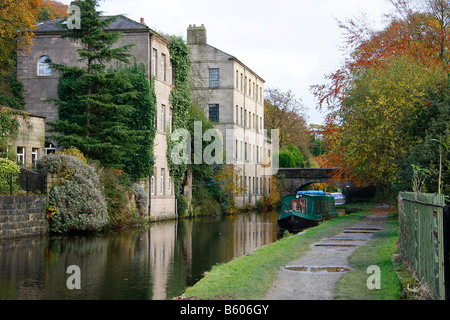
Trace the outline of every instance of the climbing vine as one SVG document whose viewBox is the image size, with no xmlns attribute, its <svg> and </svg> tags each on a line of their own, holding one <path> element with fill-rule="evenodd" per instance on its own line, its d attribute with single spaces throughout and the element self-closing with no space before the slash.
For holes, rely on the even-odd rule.
<svg viewBox="0 0 450 320">
<path fill-rule="evenodd" d="M 172 106 L 174 115 L 173 122 L 173 130 L 188 128 L 189 115 L 189 111 L 192 101 L 192 97 L 189 82 L 189 73 L 191 65 L 189 48 L 180 37 L 172 36 L 169 39 L 169 51 L 173 61 L 174 75 L 174 81 L 175 87 L 172 91 L 170 97 L 170 102 Z M 178 205 L 178 210 L 182 215 L 186 208 L 186 202 L 184 199 L 181 186 L 184 179 L 187 167 L 186 163 L 177 164 L 172 161 L 171 155 L 175 142 L 172 141 L 172 136 L 169 131 L 167 138 L 168 146 L 167 159 L 170 173 L 175 185 L 175 193 Z"/>
<path fill-rule="evenodd" d="M 28 115 L 22 111 L 4 107 L 0 107 L 0 158 L 12 158 L 8 155 L 7 148 L 8 144 L 12 138 L 14 138 L 18 134 L 20 124 L 17 116 L 22 116 L 28 128 L 32 128 L 32 124 Z"/>
</svg>

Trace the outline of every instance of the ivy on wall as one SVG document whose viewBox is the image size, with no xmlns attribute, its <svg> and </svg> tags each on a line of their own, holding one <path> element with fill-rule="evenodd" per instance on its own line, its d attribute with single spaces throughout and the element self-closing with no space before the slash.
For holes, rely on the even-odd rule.
<svg viewBox="0 0 450 320">
<path fill-rule="evenodd" d="M 175 87 L 172 91 L 170 97 L 170 102 L 172 106 L 174 115 L 173 120 L 173 130 L 182 129 L 188 129 L 189 119 L 189 110 L 191 106 L 192 100 L 191 90 L 189 84 L 189 74 L 191 65 L 190 54 L 190 50 L 181 37 L 171 36 L 169 39 L 169 51 L 173 62 L 174 74 L 174 81 Z M 182 191 L 182 184 L 187 168 L 187 163 L 175 164 L 172 160 L 171 156 L 173 148 L 176 142 L 172 142 L 172 135 L 168 131 L 167 140 L 168 144 L 167 159 L 170 173 L 175 185 L 175 191 L 178 207 L 178 211 L 182 216 L 187 208 Z"/>
</svg>

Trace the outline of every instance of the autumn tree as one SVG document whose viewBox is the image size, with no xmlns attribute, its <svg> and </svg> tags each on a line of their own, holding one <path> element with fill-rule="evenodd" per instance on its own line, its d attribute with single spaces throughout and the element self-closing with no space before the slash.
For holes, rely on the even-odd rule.
<svg viewBox="0 0 450 320">
<path fill-rule="evenodd" d="M 32 39 L 35 31 L 37 22 L 67 15 L 65 11 L 67 6 L 61 3 L 55 1 L 45 0 L 42 3 L 41 0 L 0 0 L 0 103 L 18 109 L 23 109 L 24 105 L 24 100 L 21 83 L 17 81 L 16 68 L 16 59 L 17 53 L 27 53 L 33 43 Z"/>
<path fill-rule="evenodd" d="M 325 157 L 328 166 L 341 168 L 334 177 L 343 180 L 349 180 L 357 184 L 380 182 L 389 185 L 395 182 L 398 163 L 418 140 L 414 133 L 414 125 L 423 111 L 423 105 L 419 101 L 423 100 L 427 90 L 433 90 L 437 83 L 446 76 L 448 67 L 447 48 L 448 30 L 447 13 L 443 2 L 436 0 L 422 1 L 422 10 L 413 9 L 412 1 L 392 1 L 398 14 L 389 16 L 389 22 L 383 30 L 375 30 L 369 27 L 365 20 L 351 20 L 339 24 L 345 32 L 345 45 L 349 51 L 348 56 L 341 68 L 327 76 L 328 84 L 312 86 L 312 90 L 318 99 L 318 109 L 328 108 L 327 122 L 323 131 L 325 148 L 329 148 Z"/>
<path fill-rule="evenodd" d="M 292 144 L 293 145 L 297 146 L 304 156 L 310 157 L 308 144 L 311 137 L 309 134 L 306 120 L 307 118 L 304 105 L 302 103 L 301 99 L 296 98 L 292 91 L 283 92 L 279 89 L 275 88 L 267 88 L 265 91 L 264 109 L 265 113 L 265 128 L 269 131 L 273 129 L 279 129 L 279 146 L 280 150 Z"/>
</svg>

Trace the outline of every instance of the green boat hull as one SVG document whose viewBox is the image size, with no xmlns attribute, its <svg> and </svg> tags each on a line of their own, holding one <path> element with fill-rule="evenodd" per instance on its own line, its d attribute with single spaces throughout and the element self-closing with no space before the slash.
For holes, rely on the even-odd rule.
<svg viewBox="0 0 450 320">
<path fill-rule="evenodd" d="M 320 222 L 334 218 L 338 216 L 338 214 L 335 208 L 335 202 L 333 197 L 329 196 L 319 196 L 297 195 L 291 195 L 284 197 L 283 196 L 281 212 L 278 218 L 278 224 L 281 231 L 287 230 L 291 232 L 299 232 L 310 227 L 317 226 Z"/>
</svg>

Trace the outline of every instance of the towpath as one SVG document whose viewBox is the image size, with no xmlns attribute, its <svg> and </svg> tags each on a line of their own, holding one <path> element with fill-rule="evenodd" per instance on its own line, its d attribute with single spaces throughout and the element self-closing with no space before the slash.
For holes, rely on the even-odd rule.
<svg viewBox="0 0 450 320">
<path fill-rule="evenodd" d="M 358 247 L 366 245 L 371 239 L 374 233 L 380 231 L 387 217 L 387 213 L 393 211 L 385 208 L 378 208 L 368 217 L 354 225 L 345 229 L 342 233 L 325 238 L 318 242 L 312 245 L 312 249 L 307 254 L 285 266 L 280 270 L 277 278 L 272 287 L 265 295 L 264 300 L 333 300 L 335 295 L 335 287 L 337 282 L 349 268 L 349 264 L 348 259 Z"/>
</svg>

